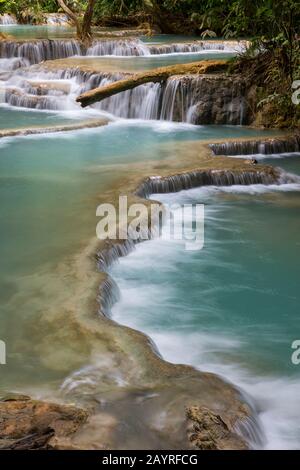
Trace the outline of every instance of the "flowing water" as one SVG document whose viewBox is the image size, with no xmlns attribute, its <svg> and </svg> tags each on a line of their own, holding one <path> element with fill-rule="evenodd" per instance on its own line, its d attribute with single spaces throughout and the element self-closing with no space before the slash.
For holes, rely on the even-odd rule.
<svg viewBox="0 0 300 470">
<path fill-rule="evenodd" d="M 58 265 L 79 249 L 83 241 L 94 237 L 97 220 L 95 214 L 97 203 L 97 195 L 106 190 L 124 169 L 124 164 L 168 157 L 165 145 L 227 135 L 234 136 L 254 135 L 253 131 L 236 128 L 200 127 L 154 123 L 146 125 L 142 122 L 127 123 L 119 121 L 99 129 L 32 137 L 6 138 L 1 141 L 0 177 L 1 181 L 1 291 L 2 296 L 1 335 L 10 346 L 8 352 L 8 363 L 4 380 L 7 386 L 19 388 L 23 381 L 28 386 L 32 381 L 32 367 L 39 365 L 39 346 L 35 356 L 30 348 L 27 354 L 28 343 L 24 351 L 25 337 L 21 343 L 19 336 L 23 330 L 11 330 L 12 321 L 19 322 L 18 318 L 31 322 L 45 310 L 45 316 L 48 310 L 45 304 L 51 297 L 51 284 Z M 53 373 L 53 364 L 48 367 L 42 367 L 34 380 L 44 385 Z M 36 332 L 38 346 L 42 338 L 40 332 Z M 21 313 L 15 306 L 22 304 Z M 20 366 L 20 354 L 21 360 L 25 367 Z M 46 287 L 49 283 L 49 293 Z"/>
<path fill-rule="evenodd" d="M 214 123 L 228 125 L 247 124 L 249 109 L 242 84 L 229 80 L 223 81 L 223 88 L 220 96 L 218 77 L 214 78 L 193 76 L 187 77 L 172 77 L 165 83 L 146 84 L 111 97 L 93 105 L 93 109 L 106 112 L 117 117 L 135 119 L 176 121 L 197 124 L 209 124 Z M 80 106 L 75 101 L 76 96 L 95 87 L 109 84 L 124 77 L 121 72 L 101 70 L 93 72 L 77 66 L 83 64 L 76 61 L 64 71 L 62 62 L 53 69 L 27 68 L 4 74 L 0 96 L 0 101 L 12 106 L 36 109 L 61 110 L 75 110 L 80 111 Z"/>
<path fill-rule="evenodd" d="M 300 435 L 299 416 L 297 402 L 300 389 L 300 369 L 291 362 L 292 342 L 299 337 L 299 295 L 298 290 L 300 246 L 299 242 L 300 176 L 292 183 L 272 186 L 256 185 L 223 187 L 207 187 L 185 191 L 170 195 L 155 195 L 155 199 L 167 204 L 205 203 L 205 242 L 202 251 L 186 251 L 182 242 L 158 239 L 138 245 L 134 252 L 121 260 L 110 272 L 121 289 L 121 300 L 113 309 L 113 318 L 119 322 L 146 332 L 154 341 L 164 358 L 172 362 L 183 362 L 222 375 L 245 390 L 252 396 L 261 412 L 261 418 L 265 434 L 264 448 L 298 448 Z M 287 172 L 300 175 L 299 153 L 277 159 L 270 158 L 265 162 L 282 166 Z"/>
<path fill-rule="evenodd" d="M 68 326 L 72 321 L 61 306 L 75 296 L 76 276 L 70 274 L 74 254 L 83 252 L 88 242 L 95 237 L 96 220 L 95 211 L 101 197 L 122 176 L 141 162 L 160 161 L 175 154 L 184 159 L 185 150 L 199 140 L 272 135 L 258 130 L 226 125 L 195 126 L 195 110 L 205 90 L 197 78 L 187 82 L 169 80 L 166 86 L 146 85 L 108 100 L 88 110 L 81 110 L 74 100 L 76 95 L 98 85 L 112 82 L 120 77 L 120 70 L 86 73 L 79 70 L 42 70 L 38 68 L 21 68 L 43 60 L 44 54 L 66 57 L 78 53 L 77 42 L 37 46 L 8 45 L 0 61 L 1 91 L 0 124 L 2 129 L 58 124 L 109 114 L 112 121 L 102 128 L 49 135 L 6 138 L 0 141 L 0 199 L 1 203 L 0 266 L 0 338 L 7 342 L 7 365 L 1 379 L 1 389 L 29 392 L 36 396 L 56 396 L 59 390 L 67 390 L 72 401 L 76 390 L 82 391 L 78 370 L 84 371 L 85 385 L 104 378 L 95 377 L 103 367 L 100 358 L 96 371 L 89 362 L 85 341 Z M 186 251 L 181 243 L 160 238 L 138 245 L 134 251 L 111 268 L 110 273 L 120 288 L 121 298 L 112 309 L 113 319 L 147 333 L 154 341 L 161 355 L 170 362 L 190 364 L 202 370 L 215 372 L 240 387 L 259 410 L 264 436 L 261 446 L 265 448 L 299 448 L 300 434 L 297 398 L 300 391 L 300 370 L 291 361 L 291 344 L 298 337 L 299 325 L 298 314 L 300 176 L 299 154 L 255 155 L 256 159 L 283 168 L 282 184 L 198 188 L 177 193 L 154 195 L 164 203 L 205 203 L 205 244 L 201 251 Z M 112 59 L 108 65 L 113 68 L 115 60 L 121 60 L 118 66 L 142 69 L 190 60 L 193 46 L 185 46 L 191 39 L 176 38 L 158 37 L 150 40 L 121 41 L 103 45 L 98 42 L 89 53 L 122 55 L 123 59 Z M 241 89 L 231 89 L 227 103 L 224 124 L 242 124 L 245 110 Z M 25 27 L 7 26 L 19 38 L 49 37 L 51 27 Z M 205 51 L 205 56 L 219 53 L 212 40 Z M 113 370 L 117 384 L 122 383 L 117 370 Z M 62 27 L 54 37 L 64 37 L 65 31 Z M 231 45 L 224 53 L 233 53 Z"/>
</svg>

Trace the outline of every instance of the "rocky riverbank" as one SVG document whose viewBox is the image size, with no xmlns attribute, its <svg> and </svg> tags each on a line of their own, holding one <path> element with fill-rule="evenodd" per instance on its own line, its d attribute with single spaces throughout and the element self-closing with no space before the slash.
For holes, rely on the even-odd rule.
<svg viewBox="0 0 300 470">
<path fill-rule="evenodd" d="M 0 397 L 0 450 L 45 450 L 71 448 L 70 442 L 71 436 L 77 432 L 86 421 L 88 417 L 88 413 L 81 409 L 75 407 L 61 404 L 48 403 L 37 400 L 32 400 L 29 396 L 15 394 L 11 394 Z"/>
</svg>

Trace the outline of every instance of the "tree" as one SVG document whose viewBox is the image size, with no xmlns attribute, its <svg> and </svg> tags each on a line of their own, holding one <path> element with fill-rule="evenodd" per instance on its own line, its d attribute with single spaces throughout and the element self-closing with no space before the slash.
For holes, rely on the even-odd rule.
<svg viewBox="0 0 300 470">
<path fill-rule="evenodd" d="M 76 13 L 66 4 L 64 0 L 57 0 L 59 5 L 68 16 L 75 25 L 77 33 L 77 37 L 85 44 L 87 45 L 91 42 L 92 38 L 92 28 L 91 28 L 94 9 L 95 4 L 97 0 L 88 0 L 87 7 L 82 18 L 80 14 Z"/>
</svg>

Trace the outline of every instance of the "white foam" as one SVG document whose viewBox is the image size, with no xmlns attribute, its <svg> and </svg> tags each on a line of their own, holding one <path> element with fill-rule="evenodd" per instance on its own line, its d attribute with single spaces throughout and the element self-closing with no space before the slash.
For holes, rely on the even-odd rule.
<svg viewBox="0 0 300 470">
<path fill-rule="evenodd" d="M 191 331 L 191 317 L 197 313 L 197 305 L 177 306 L 174 302 L 176 295 L 176 281 L 180 282 L 180 276 L 184 276 L 179 267 L 187 254 L 183 250 L 181 241 L 167 241 L 160 238 L 140 244 L 129 256 L 120 259 L 119 264 L 113 268 L 111 273 L 120 288 L 121 299 L 112 309 L 113 318 L 120 323 L 142 330 L 153 340 L 162 356 L 169 362 L 189 364 L 201 370 L 218 374 L 241 389 L 258 412 L 265 436 L 263 443 L 255 445 L 267 449 L 298 449 L 300 444 L 300 409 L 298 405 L 298 397 L 300 393 L 300 378 L 293 379 L 286 375 L 263 374 L 257 369 L 253 369 L 253 364 L 248 364 L 241 358 L 240 351 L 248 348 L 246 334 L 241 341 L 233 330 L 228 329 L 222 333 L 213 329 L 197 331 Z M 172 204 L 176 201 L 199 201 L 205 194 L 208 198 L 218 192 L 257 194 L 276 191 L 300 190 L 300 184 L 269 185 L 259 185 L 223 187 L 204 187 L 173 194 L 154 195 L 154 199 Z M 215 289 L 226 289 L 226 285 L 220 286 L 206 285 L 201 294 L 205 300 L 205 314 L 211 318 L 218 313 L 213 302 Z M 215 269 L 224 268 L 224 261 L 220 261 L 219 251 L 224 249 L 224 244 L 210 243 L 206 250 L 210 250 L 209 260 L 213 263 Z M 220 205 L 206 208 L 206 221 L 213 221 L 215 226 L 224 228 L 221 220 L 218 216 Z M 197 273 L 205 277 L 205 261 L 191 258 L 188 263 L 197 263 Z M 225 267 L 231 270 L 240 268 L 233 261 L 231 266 L 229 261 Z M 186 322 L 175 321 L 179 316 L 184 316 Z M 159 280 L 154 276 L 153 272 L 159 273 Z"/>
<path fill-rule="evenodd" d="M 300 443 L 300 410 L 297 399 L 300 395 L 300 380 L 294 380 L 287 377 L 265 376 L 253 375 L 240 365 L 222 362 L 222 353 L 227 353 L 239 348 L 239 343 L 234 338 L 223 336 L 218 334 L 214 335 L 204 333 L 186 334 L 174 334 L 167 332 L 161 333 L 151 332 L 151 336 L 165 359 L 171 362 L 191 364 L 202 370 L 214 373 L 223 377 L 246 392 L 250 396 L 254 398 L 254 403 L 260 412 L 260 418 L 266 438 L 263 448 L 268 449 L 299 449 Z M 214 354 L 217 354 L 217 359 L 213 360 Z"/>
<path fill-rule="evenodd" d="M 238 155 L 232 155 L 228 156 L 231 158 L 244 159 L 250 160 L 255 159 L 259 161 L 261 160 L 270 159 L 282 159 L 290 157 L 294 157 L 299 155 L 299 152 L 287 152 L 283 153 L 265 154 L 254 154 L 244 155 L 246 154 Z"/>
</svg>

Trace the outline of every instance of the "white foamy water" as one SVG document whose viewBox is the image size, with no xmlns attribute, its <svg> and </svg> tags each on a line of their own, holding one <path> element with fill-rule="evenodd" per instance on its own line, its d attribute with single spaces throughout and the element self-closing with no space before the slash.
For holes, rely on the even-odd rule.
<svg viewBox="0 0 300 470">
<path fill-rule="evenodd" d="M 217 374 L 241 388 L 242 391 L 247 393 L 247 397 L 255 406 L 259 412 L 259 417 L 265 436 L 263 449 L 300 449 L 300 410 L 298 404 L 298 399 L 300 391 L 300 379 L 291 379 L 287 377 L 266 376 L 252 375 L 250 371 L 238 364 L 230 364 L 220 361 L 221 354 L 239 350 L 239 342 L 233 338 L 219 334 L 212 335 L 204 333 L 178 334 L 170 332 L 159 333 L 154 331 L 151 335 L 154 341 L 158 346 L 163 357 L 170 362 L 190 364 L 201 370 Z"/>
<path fill-rule="evenodd" d="M 7 26 L 12 25 L 16 25 L 17 23 L 16 17 L 13 15 L 5 13 L 6 14 L 0 15 L 0 25 L 4 25 Z"/>
<path fill-rule="evenodd" d="M 245 159 L 250 160 L 255 159 L 259 161 L 265 160 L 268 159 L 276 159 L 280 160 L 289 157 L 297 156 L 299 152 L 288 152 L 286 153 L 263 154 L 259 154 L 243 155 L 245 154 L 237 155 L 230 155 L 230 158 Z"/>
<path fill-rule="evenodd" d="M 163 232 L 162 237 L 137 245 L 135 250 L 110 270 L 120 289 L 121 299 L 112 309 L 113 319 L 121 323 L 143 331 L 151 337 L 162 355 L 167 361 L 192 365 L 201 370 L 215 373 L 239 387 L 258 412 L 264 435 L 261 447 L 265 449 L 296 449 L 300 447 L 300 410 L 298 406 L 298 398 L 300 391 L 300 378 L 292 376 L 276 369 L 274 356 L 273 372 L 268 366 L 259 366 L 255 362 L 253 339 L 248 334 L 247 325 L 244 331 L 225 324 L 223 328 L 218 326 L 218 322 L 222 321 L 222 311 L 217 308 L 215 301 L 216 295 L 227 295 L 227 281 L 226 276 L 221 283 L 206 281 L 208 269 L 213 268 L 221 271 L 225 269 L 233 272 L 248 268 L 237 264 L 235 259 L 224 261 L 222 257 L 225 250 L 230 250 L 232 245 L 231 239 L 218 240 L 214 238 L 205 246 L 205 258 L 198 262 L 184 251 L 184 241 L 166 240 Z M 271 186 L 261 185 L 221 187 L 203 187 L 177 193 L 152 196 L 156 200 L 170 204 L 181 201 L 183 197 L 185 204 L 194 201 L 207 203 L 206 210 L 205 224 L 232 234 L 232 240 L 239 236 L 239 226 L 226 224 L 226 216 L 217 205 L 208 203 L 216 197 L 222 205 L 221 194 L 226 195 L 242 194 L 261 197 L 268 193 L 281 194 L 300 191 L 300 181 L 298 175 L 292 175 L 297 182 Z M 193 284 L 190 291 L 185 293 L 181 285 L 187 274 L 185 269 L 189 269 L 197 276 L 198 294 Z M 202 308 L 206 313 L 201 312 L 203 324 L 196 319 Z M 274 341 L 272 347 L 279 341 L 274 331 Z M 261 293 L 266 292 L 266 287 L 261 285 Z M 272 335 L 272 323 L 267 334 Z M 264 328 L 263 321 L 261 326 L 257 325 L 253 328 Z M 175 227 L 175 232 L 179 231 L 181 227 Z M 206 325 L 205 317 L 211 323 Z M 242 289 L 251 289 L 250 285 Z M 215 327 L 211 326 L 213 320 Z"/>
</svg>

